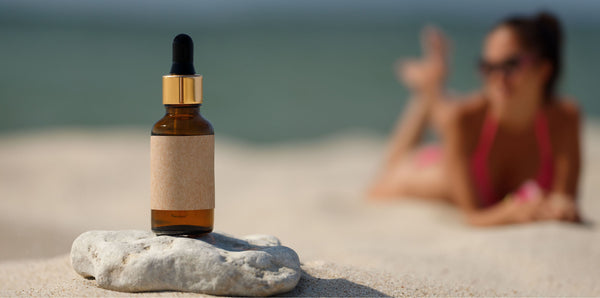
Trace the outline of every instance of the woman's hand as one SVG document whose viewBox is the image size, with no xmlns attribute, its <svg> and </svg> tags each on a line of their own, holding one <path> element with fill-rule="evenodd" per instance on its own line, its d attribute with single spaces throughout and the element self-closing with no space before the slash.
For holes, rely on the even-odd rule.
<svg viewBox="0 0 600 298">
<path fill-rule="evenodd" d="M 541 209 L 544 203 L 542 197 L 536 197 L 525 201 L 523 200 L 518 200 L 511 196 L 502 204 L 506 204 L 509 216 L 509 223 L 523 223 L 532 222 L 540 219 L 539 217 Z"/>
<path fill-rule="evenodd" d="M 535 221 L 548 221 L 552 220 L 563 221 L 578 222 L 579 218 L 576 206 L 572 199 L 565 195 L 556 193 L 552 193 L 545 197 L 541 196 L 534 197 L 527 200 L 519 200 L 512 197 L 506 202 L 508 211 L 510 215 L 510 221 L 514 223 L 523 223 Z"/>
<path fill-rule="evenodd" d="M 579 222 L 580 220 L 578 213 L 577 207 L 574 200 L 568 196 L 563 194 L 557 193 L 551 193 L 544 200 L 536 216 L 538 220 L 556 220 L 574 222 Z"/>
<path fill-rule="evenodd" d="M 397 78 L 415 93 L 440 92 L 444 84 L 447 72 L 447 60 L 448 44 L 447 40 L 441 31 L 433 27 L 427 27 L 422 31 L 421 38 L 423 53 L 423 57 L 418 59 L 402 60 L 396 63 L 395 70 Z"/>
<path fill-rule="evenodd" d="M 468 224 L 478 226 L 489 226 L 511 224 L 517 224 L 531 222 L 537 220 L 537 215 L 542 204 L 541 198 L 533 199 L 527 201 L 517 200 L 514 196 L 510 196 L 501 202 L 489 208 L 478 210 L 471 210 L 466 212 Z"/>
</svg>

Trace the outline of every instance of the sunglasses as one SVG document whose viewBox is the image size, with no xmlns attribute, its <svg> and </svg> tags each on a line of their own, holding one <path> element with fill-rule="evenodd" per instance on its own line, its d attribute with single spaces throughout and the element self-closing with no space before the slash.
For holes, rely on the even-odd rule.
<svg viewBox="0 0 600 298">
<path fill-rule="evenodd" d="M 529 56 L 523 55 L 515 55 L 504 60 L 500 62 L 494 63 L 486 61 L 482 58 L 480 58 L 478 65 L 479 70 L 483 76 L 487 77 L 491 75 L 496 72 L 501 72 L 504 76 L 509 76 L 526 64 L 528 64 L 531 60 Z"/>
</svg>

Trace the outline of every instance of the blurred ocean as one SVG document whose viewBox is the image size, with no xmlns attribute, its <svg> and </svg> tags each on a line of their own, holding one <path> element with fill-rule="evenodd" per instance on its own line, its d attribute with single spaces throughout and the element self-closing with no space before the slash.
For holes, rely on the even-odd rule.
<svg viewBox="0 0 600 298">
<path fill-rule="evenodd" d="M 600 10 L 600 2 L 584 1 L 511 1 L 493 2 L 436 0 L 415 2 L 393 1 L 132 1 L 26 1 L 0 2 L 0 133 L 35 130 L 58 127 L 143 126 L 149 128 L 164 114 L 161 102 L 161 76 L 169 72 L 172 38 L 179 33 L 188 33 L 194 38 L 196 49 L 196 70 L 204 76 L 204 115 L 214 124 L 216 132 L 257 142 L 267 142 L 316 137 L 350 129 L 361 129 L 385 133 L 390 130 L 407 97 L 407 91 L 393 78 L 392 65 L 397 58 L 418 55 L 420 47 L 417 34 L 425 24 L 432 23 L 442 28 L 453 41 L 452 71 L 449 88 L 464 93 L 477 88 L 479 79 L 475 67 L 483 37 L 492 24 L 510 12 L 530 13 L 544 7 L 558 14 L 564 22 L 567 37 L 565 71 L 561 87 L 564 93 L 576 97 L 588 117 L 600 116 L 600 104 L 595 91 L 598 86 L 596 70 L 600 68 L 600 23 L 596 15 Z"/>
</svg>

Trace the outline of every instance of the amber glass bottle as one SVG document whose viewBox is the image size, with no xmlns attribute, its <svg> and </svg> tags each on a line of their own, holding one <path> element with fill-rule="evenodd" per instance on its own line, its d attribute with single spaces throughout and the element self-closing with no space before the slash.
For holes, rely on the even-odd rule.
<svg viewBox="0 0 600 298">
<path fill-rule="evenodd" d="M 193 45 L 190 36 L 179 34 L 173 42 L 173 64 L 170 75 L 163 76 L 163 103 L 166 109 L 166 115 L 154 125 L 151 135 L 151 228 L 157 235 L 184 235 L 191 236 L 212 232 L 214 222 L 214 133 L 212 125 L 199 113 L 202 100 L 202 76 L 196 74 L 193 65 Z"/>
</svg>

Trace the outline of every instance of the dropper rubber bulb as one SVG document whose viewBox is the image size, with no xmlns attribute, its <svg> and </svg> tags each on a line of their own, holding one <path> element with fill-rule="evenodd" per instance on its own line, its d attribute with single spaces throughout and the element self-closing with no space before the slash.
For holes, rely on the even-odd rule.
<svg viewBox="0 0 600 298">
<path fill-rule="evenodd" d="M 171 75 L 192 75 L 196 74 L 193 63 L 193 42 L 191 37 L 185 34 L 179 34 L 174 38 L 172 47 L 172 66 L 170 72 Z"/>
</svg>

